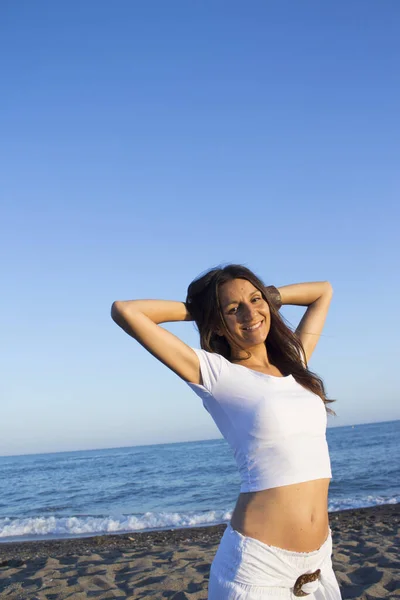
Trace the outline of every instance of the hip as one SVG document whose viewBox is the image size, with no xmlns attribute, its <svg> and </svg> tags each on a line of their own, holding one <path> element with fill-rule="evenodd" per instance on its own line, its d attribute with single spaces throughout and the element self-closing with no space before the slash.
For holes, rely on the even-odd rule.
<svg viewBox="0 0 400 600">
<path fill-rule="evenodd" d="M 332 540 L 330 528 L 324 543 L 316 550 L 305 553 L 291 551 L 269 545 L 241 534 L 228 525 L 223 535 L 211 567 L 208 600 L 257 600 L 263 598 L 275 598 L 290 599 L 310 594 L 309 598 L 322 598 L 332 600 L 341 600 L 340 591 L 332 567 Z"/>
</svg>

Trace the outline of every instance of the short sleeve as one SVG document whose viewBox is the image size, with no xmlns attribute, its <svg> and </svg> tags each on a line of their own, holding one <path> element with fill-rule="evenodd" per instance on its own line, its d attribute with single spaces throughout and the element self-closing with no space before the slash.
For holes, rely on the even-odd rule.
<svg viewBox="0 0 400 600">
<path fill-rule="evenodd" d="M 211 394 L 220 376 L 224 359 L 221 355 L 194 348 L 192 348 L 199 358 L 200 365 L 200 369 L 203 385 L 201 385 L 190 383 L 189 384 L 195 391 L 201 389 Z"/>
</svg>

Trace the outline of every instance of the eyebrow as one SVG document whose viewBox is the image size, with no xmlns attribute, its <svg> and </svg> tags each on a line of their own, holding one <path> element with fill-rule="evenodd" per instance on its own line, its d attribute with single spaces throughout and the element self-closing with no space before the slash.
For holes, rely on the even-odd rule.
<svg viewBox="0 0 400 600">
<path fill-rule="evenodd" d="M 235 300 L 232 301 L 224 306 L 223 308 L 224 310 L 228 308 L 230 306 L 234 304 L 239 304 L 239 302 Z M 260 291 L 258 290 L 256 290 L 250 294 L 249 298 L 253 297 L 257 293 L 262 295 Z"/>
</svg>

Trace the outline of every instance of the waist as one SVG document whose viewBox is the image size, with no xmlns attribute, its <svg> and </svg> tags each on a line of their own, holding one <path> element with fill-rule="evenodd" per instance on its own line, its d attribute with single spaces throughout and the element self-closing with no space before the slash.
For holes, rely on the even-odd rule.
<svg viewBox="0 0 400 600">
<path fill-rule="evenodd" d="M 317 550 L 307 553 L 295 552 L 265 544 L 257 540 L 242 536 L 229 525 L 225 531 L 211 568 L 214 575 L 225 580 L 233 581 L 250 586 L 261 586 L 265 596 L 276 598 L 285 598 L 305 595 L 318 590 L 320 580 L 325 585 L 329 585 L 332 568 L 331 558 L 332 550 L 332 539 L 330 530 L 321 546 Z M 305 589 L 304 583 L 311 585 L 313 589 Z M 301 589 L 301 593 L 294 593 L 296 588 Z M 341 597 L 332 594 L 332 599 Z"/>
<path fill-rule="evenodd" d="M 266 544 L 299 552 L 310 552 L 320 547 L 327 537 L 329 530 L 328 503 L 329 478 L 306 482 L 254 492 L 240 494 L 233 512 L 231 522 L 232 528 L 243 535 L 256 539 Z"/>
</svg>

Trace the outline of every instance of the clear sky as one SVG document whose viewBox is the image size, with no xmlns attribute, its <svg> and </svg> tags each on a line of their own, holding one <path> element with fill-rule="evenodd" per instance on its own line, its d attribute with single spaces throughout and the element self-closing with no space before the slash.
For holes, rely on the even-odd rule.
<svg viewBox="0 0 400 600">
<path fill-rule="evenodd" d="M 333 2 L 301 1 L 153 1 L 143 2 L 7 0 L 0 5 L 0 128 L 1 372 L 0 454 L 57 451 L 215 438 L 221 436 L 197 395 L 114 324 L 109 316 L 112 300 L 138 298 L 184 299 L 189 282 L 200 273 L 220 263 L 237 262 L 248 265 L 269 284 L 281 284 L 330 279 L 335 293 L 323 337 L 309 366 L 323 377 L 338 418 L 328 420 L 330 426 L 400 419 L 400 400 L 398 335 L 399 265 L 400 38 L 398 34 L 399 0 Z M 170 326 L 188 343 L 198 347 L 198 337 L 191 323 Z M 295 327 L 303 309 L 286 307 L 282 312 Z"/>
</svg>

